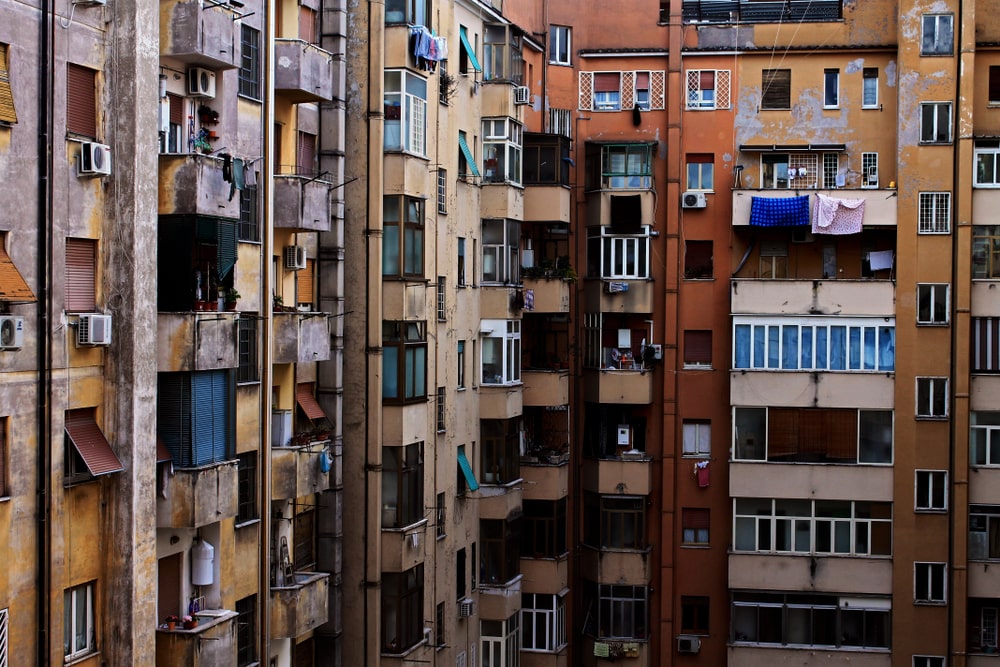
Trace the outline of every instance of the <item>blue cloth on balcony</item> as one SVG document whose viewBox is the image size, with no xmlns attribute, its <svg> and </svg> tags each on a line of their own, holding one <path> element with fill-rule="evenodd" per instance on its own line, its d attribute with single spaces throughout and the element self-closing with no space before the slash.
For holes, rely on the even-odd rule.
<svg viewBox="0 0 1000 667">
<path fill-rule="evenodd" d="M 785 197 L 759 197 L 753 196 L 749 224 L 753 226 L 775 227 L 806 226 L 811 224 L 809 212 L 809 196 Z"/>
</svg>

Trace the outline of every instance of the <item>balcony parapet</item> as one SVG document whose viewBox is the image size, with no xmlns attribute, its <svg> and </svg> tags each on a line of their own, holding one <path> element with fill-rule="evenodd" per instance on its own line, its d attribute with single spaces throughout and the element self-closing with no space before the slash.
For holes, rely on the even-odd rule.
<svg viewBox="0 0 1000 667">
<path fill-rule="evenodd" d="M 733 189 L 732 194 L 732 223 L 734 227 L 749 226 L 752 201 L 753 197 L 774 199 L 796 197 L 810 195 L 810 213 L 815 205 L 816 198 L 811 195 L 818 194 L 833 198 L 849 200 L 865 200 L 865 206 L 863 223 L 864 227 L 895 227 L 897 223 L 897 190 L 872 188 L 858 189 L 809 189 L 790 188 L 786 189 Z"/>
<path fill-rule="evenodd" d="M 334 95 L 334 55 L 315 45 L 300 39 L 279 38 L 275 40 L 275 91 L 295 103 L 331 101 Z"/>
<path fill-rule="evenodd" d="M 331 214 L 330 191 L 332 183 L 314 176 L 283 174 L 276 174 L 274 178 L 274 227 L 300 232 L 327 232 L 331 230 Z"/>
<path fill-rule="evenodd" d="M 329 573 L 321 572 L 292 572 L 292 582 L 286 582 L 281 586 L 272 586 L 270 591 L 271 601 L 271 635 L 274 639 L 298 637 L 326 623 L 328 618 Z"/>
</svg>

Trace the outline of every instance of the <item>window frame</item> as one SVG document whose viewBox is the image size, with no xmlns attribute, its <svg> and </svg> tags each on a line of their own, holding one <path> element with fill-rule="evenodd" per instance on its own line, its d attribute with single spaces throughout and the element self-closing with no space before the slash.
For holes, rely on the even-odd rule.
<svg viewBox="0 0 1000 667">
<path fill-rule="evenodd" d="M 235 377 L 231 370 L 162 372 L 158 374 L 157 409 L 157 432 L 171 452 L 174 466 L 178 468 L 196 468 L 219 465 L 234 459 L 236 443 Z M 212 418 L 212 425 L 206 428 L 201 421 L 208 417 Z M 217 409 L 223 406 L 222 415 Z M 170 404 L 162 403 L 169 398 Z"/>
<path fill-rule="evenodd" d="M 255 313 L 243 312 L 238 319 L 238 354 L 237 385 L 260 383 L 259 331 L 259 316 Z"/>
<path fill-rule="evenodd" d="M 510 117 L 482 118 L 483 166 L 482 183 L 507 184 L 520 185 L 522 181 L 523 149 L 523 125 Z"/>
<path fill-rule="evenodd" d="M 918 326 L 942 326 L 950 324 L 950 283 L 917 283 L 917 297 L 916 322 Z M 925 307 L 925 298 L 929 300 Z M 943 298 L 940 297 L 943 291 Z"/>
<path fill-rule="evenodd" d="M 686 82 L 687 92 L 685 108 L 691 111 L 701 111 L 724 110 L 730 108 L 731 70 L 700 69 L 686 70 Z M 711 80 L 711 88 L 706 86 L 709 76 Z"/>
<path fill-rule="evenodd" d="M 381 652 L 390 655 L 401 655 L 423 641 L 423 627 L 424 567 L 422 562 L 403 572 L 382 572 L 381 607 L 382 623 Z M 389 637 L 390 631 L 395 631 L 396 637 Z"/>
<path fill-rule="evenodd" d="M 951 207 L 952 193 L 941 191 L 937 192 L 923 191 L 918 193 L 918 234 L 951 234 Z"/>
<path fill-rule="evenodd" d="M 683 367 L 687 369 L 697 369 L 704 370 L 713 368 L 713 342 L 712 330 L 683 330 Z M 707 359 L 703 354 L 707 348 Z M 699 350 L 703 353 L 698 354 Z"/>
<path fill-rule="evenodd" d="M 479 583 L 481 587 L 504 587 L 520 575 L 520 517 L 513 519 L 480 519 L 479 524 L 480 560 L 478 564 L 480 575 Z"/>
<path fill-rule="evenodd" d="M 970 467 L 1000 467 L 1000 412 L 991 411 L 973 410 L 970 415 Z M 979 454 L 978 449 L 983 446 L 983 452 Z M 981 432 L 981 436 L 976 435 Z"/>
<path fill-rule="evenodd" d="M 521 384 L 521 365 L 522 353 L 521 320 L 481 320 L 480 328 L 482 337 L 480 348 L 480 384 L 484 386 L 508 386 Z M 487 372 L 487 364 L 493 368 L 492 374 Z"/>
<path fill-rule="evenodd" d="M 709 280 L 714 279 L 714 240 L 685 239 L 684 279 L 689 280 Z"/>
<path fill-rule="evenodd" d="M 237 613 L 236 624 L 236 641 L 237 667 L 244 667 L 254 664 L 257 658 L 256 594 L 252 594 L 236 601 L 234 609 Z"/>
<path fill-rule="evenodd" d="M 401 446 L 382 445 L 382 506 L 381 525 L 382 529 L 403 530 L 423 520 L 425 515 L 424 488 L 424 442 L 420 441 Z M 394 494 L 396 504 L 392 503 Z"/>
<path fill-rule="evenodd" d="M 457 341 L 456 353 L 457 361 L 457 374 L 456 383 L 457 389 L 462 390 L 466 389 L 465 376 L 466 357 L 465 350 L 466 341 L 464 339 Z"/>
<path fill-rule="evenodd" d="M 683 419 L 682 424 L 682 456 L 686 458 L 708 458 L 711 454 L 711 419 Z"/>
<path fill-rule="evenodd" d="M 826 68 L 824 71 L 824 88 L 823 109 L 838 109 L 840 106 L 840 72 L 839 68 Z"/>
<path fill-rule="evenodd" d="M 482 285 L 521 285 L 520 266 L 520 244 L 521 222 L 508 218 L 483 218 L 482 223 L 481 249 L 482 259 Z"/>
<path fill-rule="evenodd" d="M 95 593 L 96 581 L 92 581 L 68 588 L 64 592 L 64 622 L 63 653 L 65 662 L 72 662 L 97 652 L 97 630 L 95 602 Z M 83 631 L 85 637 L 82 644 L 77 643 L 81 638 L 77 626 L 77 622 L 82 620 L 84 626 Z M 83 618 L 78 618 L 77 608 L 80 603 L 84 603 Z"/>
<path fill-rule="evenodd" d="M 588 227 L 588 261 L 593 259 L 595 242 L 599 248 L 599 261 L 595 271 L 588 262 L 588 274 L 606 280 L 651 280 L 651 245 L 652 231 L 649 225 L 641 225 L 639 233 L 629 234 L 615 233 L 611 226 Z"/>
<path fill-rule="evenodd" d="M 400 404 L 427 401 L 427 331 L 426 320 L 383 320 L 383 401 L 388 404 Z M 387 364 L 390 349 L 395 349 L 396 365 L 392 375 Z M 389 381 L 394 381 L 395 392 L 391 392 L 392 386 Z M 406 372 L 412 366 L 411 374 Z"/>
<path fill-rule="evenodd" d="M 785 68 L 763 68 L 761 76 L 761 87 L 760 110 L 791 110 L 791 69 Z M 775 85 L 779 87 L 775 90 Z"/>
<path fill-rule="evenodd" d="M 502 486 L 512 484 L 521 480 L 520 467 L 520 447 L 522 428 L 521 417 L 506 419 L 480 419 L 480 430 L 481 449 L 480 456 L 480 485 L 493 485 Z"/>
<path fill-rule="evenodd" d="M 401 152 L 422 157 L 427 157 L 428 80 L 407 69 L 384 69 L 383 80 L 383 110 L 385 114 L 385 128 L 383 140 L 383 150 L 387 152 Z M 393 122 L 398 123 L 398 135 L 394 142 L 390 132 Z M 390 104 L 395 100 L 399 104 Z"/>
<path fill-rule="evenodd" d="M 16 109 L 10 77 L 10 45 L 6 43 L 0 43 L 0 126 L 11 125 L 18 123 Z"/>
<path fill-rule="evenodd" d="M 921 15 L 921 56 L 952 56 L 954 51 L 954 15 L 949 13 L 930 13 Z M 947 27 L 948 32 L 943 32 L 942 27 Z"/>
<path fill-rule="evenodd" d="M 1000 561 L 1000 505 L 970 504 L 969 509 L 969 536 L 968 549 L 970 561 L 978 561 L 993 562 Z"/>
<path fill-rule="evenodd" d="M 67 61 L 66 66 L 66 135 L 81 137 L 89 139 L 97 139 L 99 126 L 98 101 L 98 70 Z"/>
<path fill-rule="evenodd" d="M 635 640 L 645 640 L 648 635 L 648 623 L 649 591 L 647 586 L 638 585 L 597 584 L 597 597 L 598 611 L 597 638 L 602 639 Z"/>
<path fill-rule="evenodd" d="M 385 25 L 392 25 L 400 24 L 430 26 L 429 22 L 431 15 L 431 0 L 386 0 L 385 15 Z"/>
<path fill-rule="evenodd" d="M 681 633 L 688 635 L 708 636 L 710 628 L 710 596 L 693 596 L 683 595 L 680 600 L 681 610 L 681 618 L 680 629 Z"/>
<path fill-rule="evenodd" d="M 790 372 L 806 370 L 822 372 L 865 373 L 891 372 L 895 370 L 896 322 L 891 317 L 887 323 L 884 318 L 842 318 L 816 317 L 799 319 L 747 316 L 733 317 L 731 366 L 733 370 Z"/>
<path fill-rule="evenodd" d="M 584 524 L 584 544 L 596 549 L 617 551 L 642 552 L 648 550 L 646 527 L 647 518 L 646 497 L 631 495 L 604 495 L 592 492 L 586 492 L 584 497 L 585 515 L 589 517 Z"/>
<path fill-rule="evenodd" d="M 521 650 L 527 652 L 557 653 L 568 645 L 565 596 L 556 594 L 528 593 L 522 592 L 521 621 Z"/>
<path fill-rule="evenodd" d="M 498 667 L 515 667 L 519 664 L 520 642 L 521 633 L 520 626 L 520 613 L 516 611 L 513 615 L 502 621 L 484 619 L 480 619 L 480 633 L 481 661 L 483 665 L 492 665 Z"/>
<path fill-rule="evenodd" d="M 237 512 L 234 523 L 238 526 L 251 523 L 259 519 L 259 511 L 257 499 L 257 487 L 258 483 L 257 470 L 257 462 L 258 451 L 253 451 L 237 454 L 238 495 Z"/>
<path fill-rule="evenodd" d="M 995 280 L 1000 279 L 1000 224 L 995 225 L 972 225 L 972 279 Z"/>
<path fill-rule="evenodd" d="M 948 599 L 947 562 L 926 562 L 916 561 L 914 565 L 914 591 L 913 600 L 915 605 L 942 605 L 947 604 Z"/>
<path fill-rule="evenodd" d="M 952 144 L 953 103 L 949 101 L 920 102 L 920 144 Z"/>
<path fill-rule="evenodd" d="M 404 195 L 383 195 L 383 233 L 382 274 L 384 278 L 403 280 L 424 279 L 426 270 L 426 235 L 425 202 L 423 198 Z M 395 245 L 395 256 L 390 254 Z"/>
<path fill-rule="evenodd" d="M 710 545 L 711 525 L 711 508 L 699 508 L 683 507 L 681 514 L 681 546 L 706 547 Z"/>
<path fill-rule="evenodd" d="M 632 144 L 622 144 L 602 145 L 601 150 L 600 163 L 601 167 L 599 188 L 606 190 L 648 190 L 652 188 L 653 168 L 652 145 L 645 143 L 634 143 Z M 616 161 L 621 161 L 621 165 L 615 166 Z"/>
<path fill-rule="evenodd" d="M 892 647 L 891 637 L 892 617 L 891 598 L 845 598 L 840 596 L 805 593 L 737 592 L 732 595 L 731 609 L 730 640 L 735 645 L 766 646 L 778 646 L 793 645 L 804 647 L 813 646 L 824 649 L 845 649 L 870 648 L 887 650 Z M 855 639 L 847 633 L 835 634 L 835 641 L 811 641 L 807 643 L 789 641 L 789 616 L 792 611 L 805 612 L 811 620 L 815 611 L 834 615 L 827 623 L 812 621 L 823 628 L 845 628 L 849 618 L 855 617 L 854 628 L 862 633 Z M 759 620 L 762 609 L 769 615 L 768 621 L 777 624 L 771 634 L 762 637 Z M 866 637 L 864 633 L 874 630 L 874 634 L 880 634 L 883 641 L 877 643 L 875 637 Z M 741 631 L 751 629 L 755 636 L 748 636 Z M 745 628 L 746 621 L 751 621 L 752 628 Z M 880 622 L 871 616 L 877 615 Z"/>
<path fill-rule="evenodd" d="M 549 64 L 564 66 L 572 66 L 572 27 L 560 25 L 549 25 L 549 39 L 548 60 Z"/>
<path fill-rule="evenodd" d="M 686 159 L 686 190 L 691 191 L 714 192 L 714 156 L 710 154 L 689 154 Z"/>
<path fill-rule="evenodd" d="M 244 23 L 241 27 L 240 43 L 241 47 L 241 62 L 238 71 L 238 96 L 261 102 L 261 85 L 260 31 Z"/>
<path fill-rule="evenodd" d="M 914 510 L 919 513 L 938 512 L 946 512 L 948 508 L 948 470 L 938 470 L 916 469 L 914 473 Z"/>
<path fill-rule="evenodd" d="M 974 149 L 974 180 L 973 187 L 978 188 L 1000 188 L 1000 140 L 975 140 Z"/>
<path fill-rule="evenodd" d="M 484 82 L 510 82 L 516 85 L 521 85 L 524 77 L 523 39 L 519 29 L 515 25 L 508 23 L 487 23 L 483 23 L 483 46 L 482 73 Z"/>
<path fill-rule="evenodd" d="M 522 557 L 529 558 L 558 559 L 568 554 L 567 527 L 567 499 L 564 497 L 556 500 L 537 500 L 527 499 L 523 500 L 522 535 Z"/>
<path fill-rule="evenodd" d="M 950 413 L 949 398 L 949 378 L 936 376 L 917 376 L 915 380 L 916 387 L 915 414 L 916 419 L 947 419 Z M 942 396 L 939 398 L 935 396 L 939 384 L 943 384 Z M 941 405 L 935 405 L 938 401 Z"/>
<path fill-rule="evenodd" d="M 862 109 L 880 109 L 879 98 L 879 68 L 875 67 L 864 67 L 862 71 Z"/>
<path fill-rule="evenodd" d="M 79 313 L 94 312 L 97 308 L 97 283 L 98 265 L 97 261 L 98 243 L 96 239 L 69 237 L 65 239 L 66 272 L 67 270 L 65 289 L 64 303 L 65 311 L 69 313 Z"/>
</svg>

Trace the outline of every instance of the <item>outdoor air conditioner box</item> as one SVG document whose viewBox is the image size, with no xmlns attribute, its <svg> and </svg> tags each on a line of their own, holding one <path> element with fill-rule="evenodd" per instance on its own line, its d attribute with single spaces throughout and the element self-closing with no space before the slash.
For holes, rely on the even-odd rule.
<svg viewBox="0 0 1000 667">
<path fill-rule="evenodd" d="M 23 346 L 24 318 L 12 316 L 0 316 L 0 350 L 9 350 L 18 349 Z"/>
<path fill-rule="evenodd" d="M 78 176 L 96 176 L 107 175 L 111 173 L 111 158 L 110 147 L 106 145 L 93 142 L 82 142 L 78 163 Z"/>
<path fill-rule="evenodd" d="M 475 602 L 469 598 L 465 598 L 459 601 L 459 618 L 467 618 L 473 616 L 475 613 Z"/>
<path fill-rule="evenodd" d="M 518 105 L 525 105 L 530 103 L 530 89 L 526 86 L 518 86 L 514 88 L 514 102 Z"/>
<path fill-rule="evenodd" d="M 698 209 L 705 208 L 707 205 L 706 193 L 702 192 L 697 192 L 689 191 L 682 194 L 682 208 L 693 209 Z"/>
<path fill-rule="evenodd" d="M 78 326 L 77 346 L 103 346 L 110 345 L 112 332 L 112 319 L 110 315 L 95 313 L 86 313 L 80 315 Z"/>
<path fill-rule="evenodd" d="M 701 643 L 700 637 L 684 635 L 677 636 L 677 647 L 678 653 L 696 654 L 700 651 Z"/>
<path fill-rule="evenodd" d="M 216 94 L 216 74 L 211 70 L 199 67 L 190 67 L 187 73 L 188 91 L 188 95 L 192 97 L 214 98 Z"/>
<path fill-rule="evenodd" d="M 296 271 L 306 268 L 306 248 L 303 246 L 285 246 L 285 269 Z"/>
</svg>

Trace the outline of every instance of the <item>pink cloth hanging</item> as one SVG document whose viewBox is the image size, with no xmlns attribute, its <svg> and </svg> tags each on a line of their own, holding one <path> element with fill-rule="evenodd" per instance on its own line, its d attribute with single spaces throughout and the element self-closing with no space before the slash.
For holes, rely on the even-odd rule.
<svg viewBox="0 0 1000 667">
<path fill-rule="evenodd" d="M 842 235 L 861 233 L 862 229 L 865 205 L 865 199 L 849 200 L 830 197 L 817 193 L 817 200 L 814 204 L 812 218 L 812 233 L 817 234 Z"/>
</svg>

